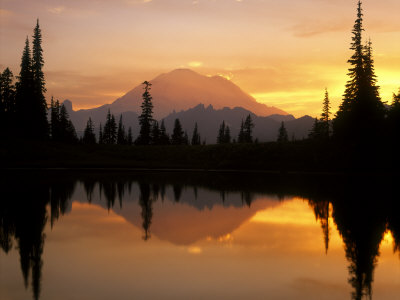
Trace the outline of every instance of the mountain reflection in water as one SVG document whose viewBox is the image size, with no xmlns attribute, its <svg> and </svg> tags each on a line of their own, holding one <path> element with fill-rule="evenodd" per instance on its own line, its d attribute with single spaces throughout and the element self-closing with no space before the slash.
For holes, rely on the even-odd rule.
<svg viewBox="0 0 400 300">
<path fill-rule="evenodd" d="M 244 222 L 267 207 L 279 206 L 287 197 L 301 197 L 308 203 L 321 226 L 325 251 L 329 251 L 330 235 L 332 219 L 344 244 L 345 255 L 348 262 L 348 280 L 352 290 L 351 299 L 361 299 L 365 296 L 372 297 L 372 286 L 374 274 L 380 255 L 380 246 L 385 234 L 390 231 L 393 238 L 394 251 L 400 251 L 400 241 L 399 194 L 395 186 L 395 179 L 375 176 L 345 176 L 341 177 L 327 176 L 292 176 L 256 174 L 206 173 L 153 173 L 149 172 L 135 173 L 69 173 L 61 172 L 38 172 L 13 173 L 3 176 L 1 183 L 2 199 L 0 203 L 0 241 L 2 250 L 6 253 L 18 249 L 23 280 L 26 288 L 31 287 L 34 299 L 40 299 L 42 276 L 43 258 L 46 236 L 44 232 L 48 221 L 52 229 L 61 217 L 71 211 L 72 201 L 99 205 L 114 212 L 130 222 L 141 227 L 144 242 L 152 238 L 153 234 L 176 245 L 192 245 L 197 241 L 209 238 L 229 238 L 230 233 Z M 141 222 L 133 218 L 133 210 L 140 206 Z M 154 206 L 159 203 L 163 205 L 156 217 L 154 214 Z M 262 202 L 254 200 L 267 195 L 271 200 Z M 194 253 L 200 252 L 200 248 L 192 247 L 190 251 Z M 158 218 L 158 226 L 152 227 L 154 218 Z M 223 209 L 225 213 L 218 213 L 218 209 Z M 176 202 L 183 205 L 171 205 Z"/>
</svg>

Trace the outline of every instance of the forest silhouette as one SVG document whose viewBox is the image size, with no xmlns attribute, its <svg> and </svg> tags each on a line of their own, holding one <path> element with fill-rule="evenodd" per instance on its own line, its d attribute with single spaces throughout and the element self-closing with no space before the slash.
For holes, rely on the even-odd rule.
<svg viewBox="0 0 400 300">
<path fill-rule="evenodd" d="M 331 218 L 343 240 L 346 257 L 349 263 L 349 282 L 352 287 L 352 299 L 359 300 L 365 295 L 371 296 L 374 270 L 379 260 L 379 247 L 386 231 L 390 230 L 394 239 L 394 251 L 400 251 L 400 223 L 396 214 L 399 208 L 399 203 L 392 200 L 400 195 L 392 182 L 383 176 L 331 176 L 327 179 L 316 175 L 302 176 L 289 175 L 273 176 L 254 174 L 188 173 L 160 173 L 148 172 L 135 173 L 89 172 L 69 173 L 55 172 L 29 172 L 21 173 L 13 172 L 1 181 L 0 185 L 4 196 L 0 211 L 0 242 L 2 250 L 7 254 L 16 246 L 19 252 L 22 275 L 26 288 L 30 284 L 34 299 L 40 298 L 45 240 L 44 228 L 48 222 L 53 228 L 59 219 L 70 212 L 71 203 L 75 188 L 80 182 L 83 186 L 88 204 L 93 201 L 92 195 L 96 189 L 105 203 L 105 208 L 123 207 L 124 199 L 137 199 L 141 212 L 143 239 L 147 242 L 151 237 L 151 227 L 153 216 L 153 204 L 157 201 L 164 201 L 166 189 L 172 189 L 173 197 L 167 200 L 177 202 L 182 201 L 182 190 L 192 189 L 196 196 L 198 188 L 218 192 L 222 204 L 227 194 L 241 194 L 242 207 L 251 206 L 256 195 L 276 195 L 282 202 L 286 196 L 295 196 L 304 198 L 321 224 L 321 233 L 324 237 L 324 248 L 328 253 L 330 236 L 329 219 Z M 134 184 L 140 188 L 133 189 Z"/>
<path fill-rule="evenodd" d="M 179 168 L 252 169 L 312 171 L 346 171 L 350 170 L 377 171 L 394 171 L 400 163 L 397 153 L 400 149 L 399 137 L 400 119 L 400 93 L 394 94 L 392 104 L 386 106 L 380 98 L 374 66 L 372 42 L 363 38 L 364 33 L 362 4 L 359 0 L 357 7 L 357 15 L 352 32 L 352 42 L 349 49 L 353 52 L 349 60 L 348 80 L 339 110 L 331 117 L 329 94 L 326 88 L 321 117 L 317 118 L 307 139 L 299 140 L 288 135 L 283 121 L 279 129 L 275 143 L 261 143 L 252 136 L 254 123 L 250 114 L 243 120 L 237 137 L 232 137 L 230 127 L 223 121 L 219 129 L 216 142 L 201 140 L 201 131 L 196 122 L 194 128 L 183 129 L 180 120 L 176 119 L 173 131 L 170 135 L 165 129 L 164 120 L 158 121 L 153 118 L 153 108 L 150 82 L 143 81 L 142 112 L 139 117 L 140 133 L 134 138 L 131 128 L 125 128 L 122 116 L 114 116 L 109 109 L 105 122 L 99 126 L 99 132 L 95 133 L 95 125 L 89 117 L 83 136 L 79 137 L 64 105 L 51 98 L 49 113 L 44 95 L 46 91 L 43 69 L 44 63 L 41 31 L 38 20 L 34 29 L 32 51 L 27 37 L 21 60 L 21 69 L 15 85 L 12 72 L 7 68 L 0 75 L 0 133 L 3 149 L 1 159 L 7 167 L 34 166 L 44 164 L 48 167 L 86 167 L 118 167 Z M 165 161 L 159 161 L 159 153 L 165 153 Z M 384 158 L 388 154 L 392 163 L 385 163 Z M 28 144 L 31 152 L 23 152 Z M 151 145 L 154 150 L 140 148 Z M 221 161 L 212 158 L 225 156 Z M 252 157 L 257 157 L 257 162 L 252 162 Z M 25 155 L 24 160 L 17 159 Z"/>
</svg>

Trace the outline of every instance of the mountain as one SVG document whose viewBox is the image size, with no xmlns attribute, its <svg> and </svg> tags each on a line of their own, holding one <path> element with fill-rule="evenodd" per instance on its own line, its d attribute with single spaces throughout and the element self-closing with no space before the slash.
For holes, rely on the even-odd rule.
<svg viewBox="0 0 400 300">
<path fill-rule="evenodd" d="M 153 98 L 154 112 L 154 118 L 159 119 L 163 118 L 174 111 L 186 110 L 199 104 L 210 105 L 218 109 L 225 107 L 242 107 L 255 113 L 260 116 L 268 116 L 273 114 L 288 115 L 285 111 L 259 103 L 252 97 L 243 91 L 236 85 L 230 81 L 220 76 L 216 76 L 210 77 L 202 75 L 188 69 L 178 69 L 165 74 L 162 74 L 150 81 L 152 83 L 151 94 Z M 128 111 L 134 112 L 140 115 L 143 90 L 143 85 L 139 85 L 111 104 L 104 105 L 94 109 L 86 110 L 82 110 L 82 113 L 92 111 L 96 114 L 101 112 L 102 114 L 109 109 L 115 114 L 119 114 Z"/>
<path fill-rule="evenodd" d="M 300 139 L 307 137 L 313 125 L 314 121 L 312 117 L 307 116 L 297 119 L 290 115 L 274 115 L 266 117 L 261 117 L 256 115 L 250 111 L 240 107 L 231 108 L 215 109 L 210 105 L 206 108 L 202 103 L 191 109 L 177 113 L 175 112 L 171 114 L 164 119 L 167 131 L 172 133 L 175 119 L 179 119 L 183 127 L 187 132 L 190 138 L 196 121 L 203 142 L 204 139 L 209 144 L 216 143 L 217 136 L 219 127 L 223 121 L 230 127 L 231 137 L 237 139 L 240 128 L 241 122 L 250 114 L 254 123 L 253 137 L 258 139 L 260 142 L 275 141 L 277 137 L 279 128 L 282 121 L 284 122 L 290 138 L 294 137 Z"/>
</svg>

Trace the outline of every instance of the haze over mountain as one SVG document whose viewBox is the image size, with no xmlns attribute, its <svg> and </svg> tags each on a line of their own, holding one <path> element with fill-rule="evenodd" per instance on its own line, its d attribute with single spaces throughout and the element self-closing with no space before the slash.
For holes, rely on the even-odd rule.
<svg viewBox="0 0 400 300">
<path fill-rule="evenodd" d="M 217 109 L 228 107 L 232 108 L 237 107 L 242 107 L 260 116 L 268 116 L 274 114 L 286 115 L 287 113 L 275 107 L 270 107 L 264 104 L 259 103 L 252 97 L 243 91 L 236 85 L 232 82 L 220 76 L 216 76 L 210 77 L 199 74 L 189 69 L 178 69 L 165 74 L 162 74 L 150 81 L 152 84 L 151 95 L 153 96 L 154 112 L 154 117 L 157 119 L 163 118 L 174 111 L 186 110 L 199 104 L 210 105 Z M 143 86 L 139 85 L 111 104 L 111 109 L 117 113 L 125 111 L 133 111 L 140 114 L 140 107 L 142 100 Z"/>
<path fill-rule="evenodd" d="M 151 94 L 153 98 L 154 112 L 153 118 L 160 120 L 175 111 L 180 111 L 189 109 L 199 104 L 210 105 L 217 109 L 228 107 L 232 108 L 237 107 L 242 107 L 260 116 L 267 116 L 275 114 L 283 115 L 287 115 L 288 113 L 278 108 L 259 103 L 252 97 L 243 91 L 232 82 L 220 76 L 207 77 L 188 69 L 178 69 L 165 74 L 162 74 L 150 81 L 152 84 Z M 94 120 L 99 119 L 103 121 L 109 108 L 114 115 L 117 115 L 127 112 L 141 113 L 141 108 L 143 89 L 143 85 L 139 85 L 112 103 L 91 109 L 80 110 L 75 113 L 73 122 L 77 128 L 82 128 L 90 115 Z"/>
</svg>

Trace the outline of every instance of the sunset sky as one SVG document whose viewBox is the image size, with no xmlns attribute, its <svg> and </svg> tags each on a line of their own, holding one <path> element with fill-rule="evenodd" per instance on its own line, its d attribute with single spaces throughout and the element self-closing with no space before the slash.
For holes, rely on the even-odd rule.
<svg viewBox="0 0 400 300">
<path fill-rule="evenodd" d="M 31 38 L 37 17 L 42 29 L 46 80 L 49 98 L 52 94 L 61 100 L 70 99 L 74 105 L 74 109 L 92 107 L 111 102 L 145 80 L 150 80 L 160 74 L 179 68 L 190 68 L 204 75 L 221 75 L 231 80 L 253 96 L 260 102 L 278 107 L 298 117 L 305 114 L 315 116 L 319 114 L 325 86 L 330 93 L 333 111 L 339 105 L 347 78 L 347 60 L 350 56 L 351 31 L 356 15 L 356 0 L 305 0 L 299 1 L 283 0 L 87 0 L 0 0 L 0 70 L 8 66 L 17 76 L 26 35 Z M 397 92 L 400 86 L 400 0 L 365 0 L 363 4 L 366 31 L 364 37 L 370 37 L 373 43 L 376 70 L 383 100 L 391 102 L 393 92 Z"/>
</svg>

